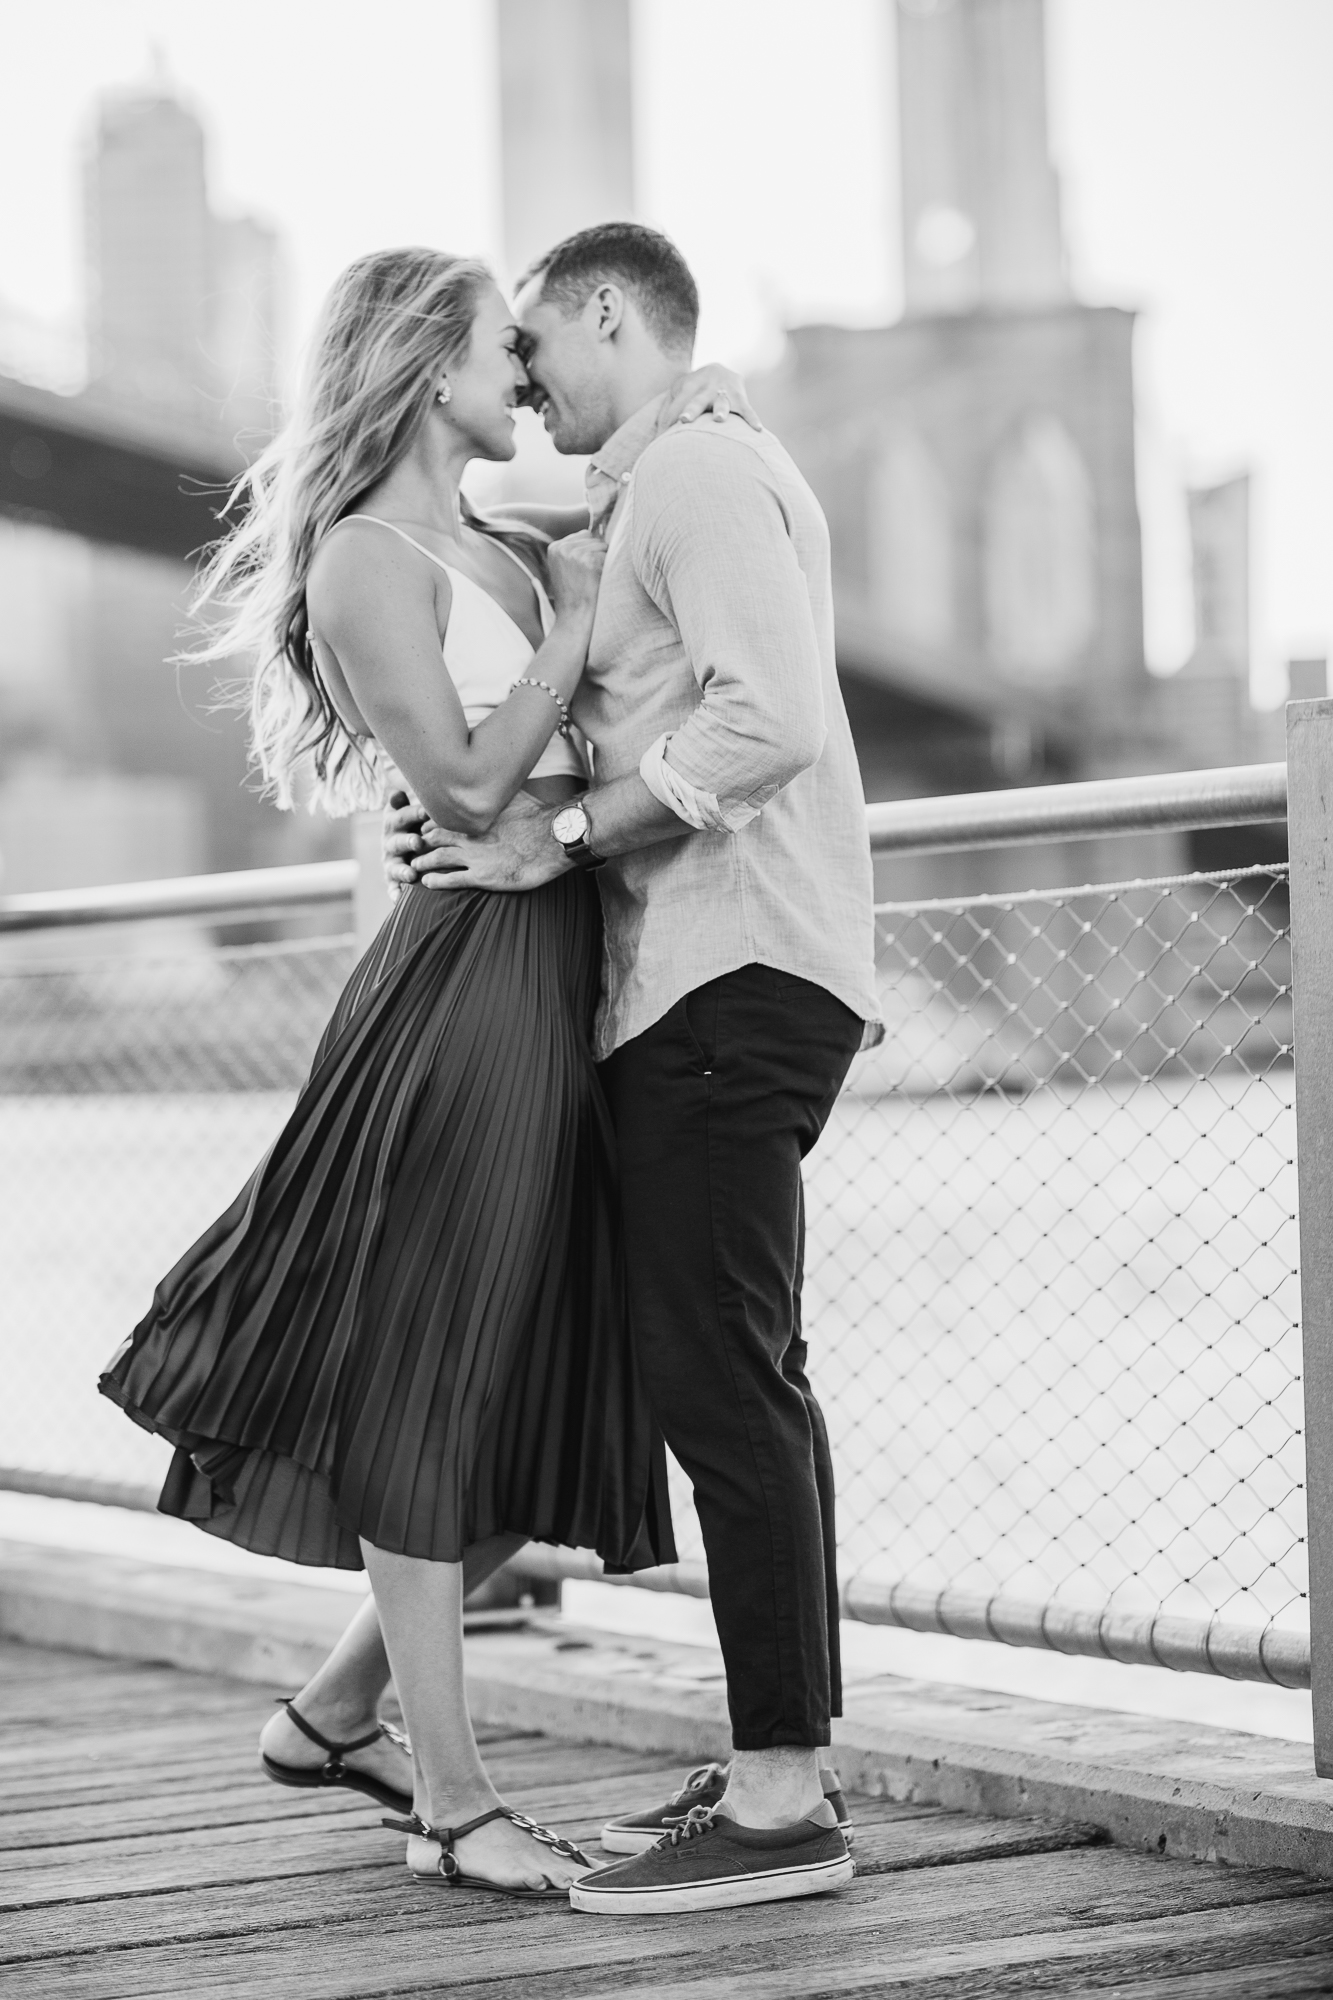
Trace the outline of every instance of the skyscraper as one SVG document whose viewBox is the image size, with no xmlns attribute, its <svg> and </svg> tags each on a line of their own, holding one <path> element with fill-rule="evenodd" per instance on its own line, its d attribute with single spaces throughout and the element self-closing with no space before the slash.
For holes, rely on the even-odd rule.
<svg viewBox="0 0 1333 2000">
<path fill-rule="evenodd" d="M 205 134 L 199 119 L 160 81 L 111 94 L 102 98 L 85 172 L 87 279 L 91 375 L 94 386 L 119 398 L 146 403 L 194 422 L 214 422 L 251 433 L 272 430 L 276 403 L 277 236 L 254 217 L 219 218 L 211 210 L 207 183 Z"/>
<path fill-rule="evenodd" d="M 608 220 L 625 220 L 634 214 L 629 0 L 499 0 L 505 258 L 515 279 L 533 256 L 573 231 Z"/>
<path fill-rule="evenodd" d="M 108 93 L 100 103 L 95 134 L 86 165 L 85 202 L 91 376 L 95 384 L 117 395 L 167 406 L 183 414 L 202 415 L 208 370 L 205 349 L 212 256 L 203 131 L 196 117 L 161 86 Z"/>
</svg>

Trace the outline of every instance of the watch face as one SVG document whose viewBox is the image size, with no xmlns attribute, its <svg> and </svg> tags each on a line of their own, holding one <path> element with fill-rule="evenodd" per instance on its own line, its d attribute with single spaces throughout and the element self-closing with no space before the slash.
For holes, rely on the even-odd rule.
<svg viewBox="0 0 1333 2000">
<path fill-rule="evenodd" d="M 588 824 L 585 812 L 580 805 L 572 805 L 561 810 L 552 821 L 552 830 L 557 841 L 564 845 L 572 844 L 586 836 Z"/>
</svg>

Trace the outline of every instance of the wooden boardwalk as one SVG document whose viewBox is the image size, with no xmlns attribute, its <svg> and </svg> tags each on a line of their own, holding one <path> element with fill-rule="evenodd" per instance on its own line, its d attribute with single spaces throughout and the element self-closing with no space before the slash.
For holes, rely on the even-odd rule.
<svg viewBox="0 0 1333 2000">
<path fill-rule="evenodd" d="M 263 1690 L 218 1678 L 0 1643 L 0 1993 L 24 2000 L 129 2000 L 129 1996 L 229 2000 L 345 2000 L 447 1994 L 455 2000 L 567 2000 L 649 1994 L 656 2000 L 809 2000 L 842 1995 L 984 2000 L 1001 1995 L 1112 1993 L 1124 2000 L 1289 2000 L 1333 1992 L 1333 1891 L 1292 1876 L 1170 1861 L 1121 1852 L 1074 1828 L 854 1799 L 860 1879 L 841 1896 L 696 1917 L 608 1920 L 415 1882 L 402 1868 L 401 1841 L 350 1801 L 279 1790 L 258 1777 L 253 1740 L 267 1708 Z M 660 1797 L 676 1770 L 654 1756 L 491 1732 L 486 1756 L 508 1798 L 588 1846 L 609 1813 Z"/>
</svg>

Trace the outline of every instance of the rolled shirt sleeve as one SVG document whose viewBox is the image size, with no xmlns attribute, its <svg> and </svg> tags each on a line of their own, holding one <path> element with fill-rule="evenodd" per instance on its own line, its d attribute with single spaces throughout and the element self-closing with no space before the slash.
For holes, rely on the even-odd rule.
<svg viewBox="0 0 1333 2000">
<path fill-rule="evenodd" d="M 630 553 L 642 585 L 678 632 L 701 693 L 699 704 L 683 725 L 651 746 L 639 767 L 650 791 L 687 823 L 703 830 L 734 832 L 754 818 L 780 789 L 818 760 L 826 739 L 819 644 L 807 586 L 794 548 L 780 490 L 765 462 L 740 442 L 687 427 L 658 441 L 636 470 Z"/>
<path fill-rule="evenodd" d="M 640 760 L 639 773 L 657 800 L 696 830 L 730 833 L 738 830 L 758 815 L 762 805 L 746 801 L 724 806 L 713 793 L 702 791 L 692 785 L 666 761 L 666 748 L 672 740 L 672 733 L 664 733 L 657 738 Z"/>
</svg>

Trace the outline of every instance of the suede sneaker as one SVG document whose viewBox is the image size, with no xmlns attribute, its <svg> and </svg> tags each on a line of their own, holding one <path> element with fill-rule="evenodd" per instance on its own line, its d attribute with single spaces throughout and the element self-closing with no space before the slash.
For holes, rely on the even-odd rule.
<svg viewBox="0 0 1333 2000">
<path fill-rule="evenodd" d="M 827 1797 L 810 1817 L 776 1829 L 750 1829 L 717 1812 L 694 1807 L 647 1852 L 581 1877 L 570 1886 L 570 1903 L 574 1911 L 612 1916 L 711 1910 L 809 1896 L 844 1887 L 852 1881 L 856 1869 Z"/>
<path fill-rule="evenodd" d="M 599 1842 L 606 1851 L 623 1855 L 644 1853 L 694 1808 L 710 1810 L 722 1800 L 728 1780 L 730 1765 L 713 1762 L 697 1768 L 688 1775 L 682 1788 L 662 1805 L 639 1814 L 619 1816 L 604 1824 Z M 854 1834 L 837 1772 L 825 1766 L 820 1774 L 825 1795 L 850 1847 Z"/>
</svg>

